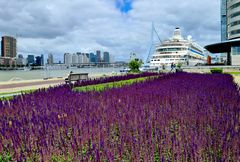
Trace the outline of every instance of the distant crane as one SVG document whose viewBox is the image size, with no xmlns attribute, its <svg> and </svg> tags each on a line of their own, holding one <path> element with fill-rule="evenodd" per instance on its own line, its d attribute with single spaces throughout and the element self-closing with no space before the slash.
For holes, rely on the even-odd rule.
<svg viewBox="0 0 240 162">
<path fill-rule="evenodd" d="M 153 22 L 152 22 L 151 37 L 150 41 L 149 50 L 147 55 L 148 55 L 146 62 L 146 63 L 150 63 L 150 59 L 152 55 L 152 51 L 153 53 L 152 49 L 154 45 L 154 33 L 155 33 L 160 43 L 162 44 L 162 40 L 161 40 L 159 35 L 158 32 L 157 32 Z"/>
</svg>

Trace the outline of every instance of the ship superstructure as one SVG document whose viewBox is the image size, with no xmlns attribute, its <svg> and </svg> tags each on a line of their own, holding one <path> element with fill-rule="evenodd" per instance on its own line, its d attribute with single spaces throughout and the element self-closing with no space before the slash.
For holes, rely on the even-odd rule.
<svg viewBox="0 0 240 162">
<path fill-rule="evenodd" d="M 174 31 L 173 36 L 171 39 L 164 41 L 160 44 L 156 45 L 156 49 L 150 60 L 150 67 L 160 67 L 164 65 L 168 66 L 172 64 L 172 63 L 176 64 L 180 63 L 184 66 L 193 66 L 197 65 L 204 64 L 207 62 L 207 57 L 204 53 L 205 49 L 192 40 L 190 36 L 189 36 L 187 40 L 182 37 L 180 28 L 176 28 Z"/>
</svg>

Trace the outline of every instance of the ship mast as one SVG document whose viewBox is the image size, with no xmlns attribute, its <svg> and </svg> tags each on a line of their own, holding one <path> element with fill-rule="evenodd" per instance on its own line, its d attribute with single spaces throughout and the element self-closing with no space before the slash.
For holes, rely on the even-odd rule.
<svg viewBox="0 0 240 162">
<path fill-rule="evenodd" d="M 162 40 L 161 40 L 159 35 L 158 32 L 157 32 L 153 22 L 152 21 L 151 35 L 149 49 L 147 56 L 148 55 L 146 62 L 146 63 L 150 63 L 150 59 L 152 55 L 152 49 L 154 45 L 154 33 L 157 37 L 159 42 L 162 44 Z"/>
</svg>

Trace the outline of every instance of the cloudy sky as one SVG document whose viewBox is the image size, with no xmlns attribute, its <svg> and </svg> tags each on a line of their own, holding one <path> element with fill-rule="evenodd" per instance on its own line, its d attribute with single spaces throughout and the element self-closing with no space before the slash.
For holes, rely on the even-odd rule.
<svg viewBox="0 0 240 162">
<path fill-rule="evenodd" d="M 113 55 L 115 60 L 128 60 L 130 52 L 134 52 L 143 59 L 147 58 L 150 44 L 151 26 L 153 21 L 159 35 L 162 40 L 166 39 L 171 36 L 175 27 L 178 26 L 182 29 L 183 36 L 192 35 L 193 39 L 203 46 L 220 40 L 220 0 L 122 0 L 0 0 L 0 36 L 6 35 L 17 36 L 18 44 L 18 53 L 29 54 L 29 53 L 38 54 L 42 54 L 53 53 L 55 58 L 59 60 L 63 59 L 63 54 L 66 52 L 72 53 L 77 52 L 93 52 L 98 49 L 104 51 L 108 51 Z"/>
</svg>

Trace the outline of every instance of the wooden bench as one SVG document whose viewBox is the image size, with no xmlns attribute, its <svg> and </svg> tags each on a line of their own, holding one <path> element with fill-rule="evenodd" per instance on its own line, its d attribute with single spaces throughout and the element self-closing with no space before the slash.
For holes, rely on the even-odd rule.
<svg viewBox="0 0 240 162">
<path fill-rule="evenodd" d="M 70 73 L 67 78 L 65 78 L 66 85 L 67 83 L 71 83 L 72 81 L 76 81 L 87 80 L 88 78 L 88 73 Z"/>
</svg>

